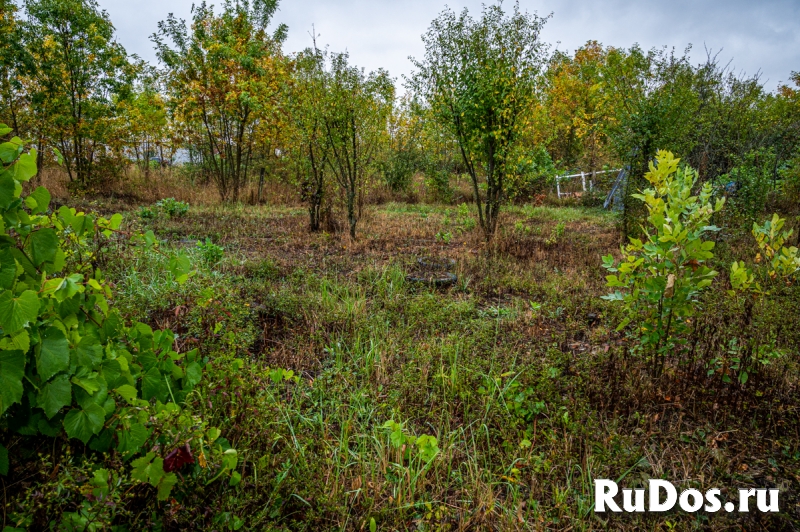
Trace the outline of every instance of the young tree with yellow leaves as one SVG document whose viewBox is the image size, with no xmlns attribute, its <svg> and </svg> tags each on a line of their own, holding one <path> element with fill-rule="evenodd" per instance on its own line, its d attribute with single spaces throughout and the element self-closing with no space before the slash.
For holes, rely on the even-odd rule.
<svg viewBox="0 0 800 532">
<path fill-rule="evenodd" d="M 578 167 L 589 172 L 595 171 L 610 159 L 606 126 L 613 117 L 608 91 L 604 90 L 602 74 L 607 51 L 597 41 L 590 41 L 571 56 L 560 52 L 555 54 L 551 62 L 547 77 L 548 82 L 546 104 L 550 126 L 550 138 L 548 144 L 551 155 L 558 165 L 567 169 Z"/>
<path fill-rule="evenodd" d="M 204 2 L 194 7 L 191 28 L 172 16 L 159 23 L 159 32 L 153 36 L 159 59 L 167 68 L 167 88 L 171 114 L 190 145 L 199 152 L 205 170 L 213 178 L 223 201 L 238 201 L 241 190 L 246 182 L 251 163 L 256 151 L 265 144 L 263 137 L 275 131 L 269 126 L 276 118 L 280 101 L 288 80 L 289 64 L 280 49 L 288 28 L 281 24 L 271 35 L 266 30 L 277 8 L 277 0 L 246 0 L 238 2 L 225 1 L 220 15 Z"/>
<path fill-rule="evenodd" d="M 41 141 L 57 144 L 64 157 L 64 165 L 71 181 L 84 187 L 98 176 L 98 172 L 106 160 L 121 153 L 122 133 L 115 118 L 117 114 L 117 102 L 129 92 L 135 72 L 122 46 L 114 40 L 114 28 L 106 12 L 100 10 L 96 0 L 29 0 L 25 5 L 28 19 L 25 26 L 24 39 L 35 67 L 25 79 L 30 96 L 36 134 Z M 113 172 L 116 164 L 106 167 Z"/>
</svg>

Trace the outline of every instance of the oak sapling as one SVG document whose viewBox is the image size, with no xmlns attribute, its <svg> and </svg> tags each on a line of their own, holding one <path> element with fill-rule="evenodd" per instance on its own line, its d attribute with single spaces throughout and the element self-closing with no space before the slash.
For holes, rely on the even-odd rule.
<svg viewBox="0 0 800 532">
<path fill-rule="evenodd" d="M 679 160 L 670 152 L 661 150 L 645 176 L 651 186 L 633 197 L 645 202 L 648 214 L 646 227 L 642 227 L 643 239 L 629 237 L 630 243 L 621 248 L 622 259 L 618 264 L 611 255 L 603 257 L 603 266 L 611 273 L 606 277 L 607 286 L 618 289 L 602 299 L 620 302 L 625 306 L 626 316 L 616 329 L 621 330 L 632 324 L 630 335 L 638 341 L 637 350 L 651 361 L 653 375 L 658 376 L 663 369 L 667 356 L 682 352 L 691 329 L 690 321 L 700 309 L 700 294 L 711 285 L 718 272 L 705 265 L 713 257 L 714 241 L 704 239 L 708 233 L 719 230 L 709 222 L 713 214 L 723 208 L 724 199 L 712 200 L 712 185 L 707 183 L 702 186 L 698 195 L 692 194 L 698 173 L 689 167 L 679 167 Z"/>
</svg>

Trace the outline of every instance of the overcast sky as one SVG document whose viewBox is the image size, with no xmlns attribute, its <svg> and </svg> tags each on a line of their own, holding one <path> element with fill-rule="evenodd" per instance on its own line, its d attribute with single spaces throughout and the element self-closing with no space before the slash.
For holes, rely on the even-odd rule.
<svg viewBox="0 0 800 532">
<path fill-rule="evenodd" d="M 699 63 L 705 56 L 705 47 L 721 53 L 719 57 L 726 64 L 730 59 L 734 72 L 752 74 L 760 72 L 767 88 L 772 91 L 794 71 L 800 71 L 800 0 L 658 0 L 519 0 L 523 9 L 544 16 L 554 13 L 543 32 L 544 39 L 560 50 L 572 51 L 590 39 L 618 47 L 628 47 L 635 43 L 645 48 L 667 45 L 681 51 L 689 44 L 693 45 L 692 58 Z M 285 49 L 289 53 L 310 46 L 312 23 L 317 30 L 319 46 L 329 45 L 332 51 L 349 51 L 352 62 L 369 70 L 384 67 L 401 82 L 401 76 L 412 71 L 408 56 L 421 57 L 424 52 L 420 36 L 428 27 L 431 20 L 447 5 L 458 11 L 466 7 L 475 15 L 480 14 L 481 2 L 470 0 L 446 1 L 438 0 L 283 0 L 274 21 L 288 24 L 289 34 Z M 156 60 L 149 37 L 157 28 L 157 23 L 171 12 L 180 18 L 190 19 L 192 0 L 99 0 L 101 7 L 107 10 L 117 30 L 119 39 L 128 51 L 152 62 Z"/>
</svg>

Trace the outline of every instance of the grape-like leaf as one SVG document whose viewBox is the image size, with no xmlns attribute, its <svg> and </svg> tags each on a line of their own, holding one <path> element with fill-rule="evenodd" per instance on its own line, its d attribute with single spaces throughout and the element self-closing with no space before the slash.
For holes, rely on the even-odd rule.
<svg viewBox="0 0 800 532">
<path fill-rule="evenodd" d="M 69 366 L 70 360 L 69 347 L 68 342 L 63 332 L 58 327 L 49 327 L 43 332 L 42 339 L 41 348 L 37 357 L 37 370 L 41 379 L 47 381 L 58 372 L 66 370 Z"/>
<path fill-rule="evenodd" d="M 47 417 L 51 418 L 58 413 L 61 408 L 70 404 L 72 400 L 72 386 L 67 375 L 62 374 L 57 376 L 44 386 L 41 389 L 38 396 L 38 406 L 43 409 Z"/>
<path fill-rule="evenodd" d="M 25 201 L 26 204 L 34 214 L 45 213 L 49 206 L 51 200 L 51 196 L 49 192 L 46 188 L 39 186 L 32 192 L 28 196 Z"/>
<path fill-rule="evenodd" d="M 5 289 L 10 289 L 17 275 L 17 266 L 13 255 L 10 250 L 7 248 L 0 251 L 0 288 Z"/>
<path fill-rule="evenodd" d="M 29 153 L 22 154 L 17 160 L 13 167 L 14 178 L 18 181 L 27 181 L 37 174 L 36 160 L 37 154 L 36 149 L 31 149 Z"/>
<path fill-rule="evenodd" d="M 39 309 L 39 299 L 36 293 L 31 290 L 27 290 L 15 298 L 10 290 L 6 290 L 0 296 L 0 326 L 5 334 L 11 334 L 21 329 L 36 319 Z"/>
<path fill-rule="evenodd" d="M 163 501 L 167 499 L 172 488 L 177 482 L 177 476 L 173 473 L 169 473 L 164 475 L 158 485 L 157 496 L 159 500 Z"/>
<path fill-rule="evenodd" d="M 161 374 L 157 368 L 153 367 L 142 376 L 142 399 L 149 400 L 154 397 L 162 401 L 166 399 L 166 394 L 162 389 L 164 386 L 164 382 Z"/>
<path fill-rule="evenodd" d="M 17 350 L 8 350 L 4 351 L 0 351 L 0 415 L 2 415 L 11 405 L 20 401 L 23 394 L 23 389 L 22 380 L 24 376 L 25 360 L 25 356 L 24 352 Z"/>
<path fill-rule="evenodd" d="M 122 454 L 132 454 L 140 450 L 150 436 L 150 431 L 142 425 L 134 422 L 128 430 L 122 430 L 119 434 L 119 442 L 117 448 Z"/>
<path fill-rule="evenodd" d="M 104 410 L 98 404 L 87 404 L 85 409 L 80 409 L 74 408 L 69 411 L 64 419 L 64 427 L 69 438 L 76 438 L 86 444 L 92 436 L 98 434 L 103 427 L 105 416 Z"/>
<path fill-rule="evenodd" d="M 202 369 L 199 363 L 195 362 L 191 362 L 186 366 L 185 371 L 185 383 L 188 384 L 188 387 L 192 387 L 199 383 L 202 377 Z"/>
<path fill-rule="evenodd" d="M 119 387 L 115 390 L 118 394 L 122 396 L 129 404 L 133 404 L 137 398 L 138 393 L 135 387 L 126 384 Z"/>
<path fill-rule="evenodd" d="M 6 209 L 16 198 L 16 183 L 8 172 L 0 172 L 0 208 Z"/>
<path fill-rule="evenodd" d="M 53 262 L 59 247 L 59 241 L 58 236 L 54 230 L 50 228 L 47 228 L 38 230 L 30 234 L 31 259 L 36 268 L 46 262 Z"/>
<path fill-rule="evenodd" d="M 87 335 L 82 338 L 78 344 L 76 352 L 78 365 L 79 364 L 93 369 L 102 362 L 102 347 L 99 341 L 96 337 Z"/>
</svg>

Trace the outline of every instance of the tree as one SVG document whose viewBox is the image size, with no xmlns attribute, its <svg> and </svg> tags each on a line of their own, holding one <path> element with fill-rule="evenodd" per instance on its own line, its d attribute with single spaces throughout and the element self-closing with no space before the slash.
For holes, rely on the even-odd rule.
<svg viewBox="0 0 800 532">
<path fill-rule="evenodd" d="M 315 47 L 301 52 L 296 59 L 294 78 L 289 100 L 292 130 L 291 150 L 295 171 L 299 178 L 302 200 L 308 204 L 311 231 L 320 231 L 322 208 L 327 186 L 328 167 L 330 160 L 330 148 L 327 141 L 324 123 L 324 109 L 321 103 L 325 100 L 326 88 L 325 54 Z"/>
<path fill-rule="evenodd" d="M 22 78 L 32 67 L 31 59 L 23 43 L 23 27 L 16 17 L 17 7 L 11 0 L 0 0 L 0 120 L 8 123 L 16 135 L 22 134 L 23 123 L 20 115 L 24 112 L 27 105 L 27 95 L 22 84 Z"/>
<path fill-rule="evenodd" d="M 778 167 L 793 157 L 797 157 L 797 151 L 800 146 L 800 72 L 792 72 L 790 77 L 794 85 L 782 84 L 775 95 L 770 95 L 764 102 L 759 110 L 767 116 L 766 123 L 772 126 L 767 128 L 767 143 L 775 150 L 775 159 L 772 171 L 773 183 L 777 180 Z"/>
<path fill-rule="evenodd" d="M 412 178 L 417 170 L 421 169 L 423 160 L 423 154 L 420 148 L 422 122 L 420 115 L 415 109 L 414 103 L 407 94 L 394 105 L 388 121 L 387 140 L 379 166 L 383 175 L 385 182 L 393 192 L 404 192 L 408 190 Z"/>
<path fill-rule="evenodd" d="M 281 44 L 285 40 L 287 28 L 282 24 L 270 35 L 266 30 L 277 8 L 277 0 L 258 0 L 233 2 L 226 0 L 221 14 L 216 15 L 211 7 L 204 2 L 194 7 L 191 29 L 173 16 L 159 23 L 159 32 L 151 37 L 156 45 L 159 60 L 167 67 L 167 86 L 171 113 L 184 136 L 199 153 L 206 170 L 211 174 L 224 201 L 238 201 L 240 191 L 245 183 L 254 153 L 263 143 L 263 138 L 270 130 L 287 77 L 288 64 L 281 52 Z"/>
<path fill-rule="evenodd" d="M 695 141 L 693 135 L 687 135 L 695 121 L 698 105 L 696 93 L 693 89 L 694 73 L 686 54 L 679 56 L 672 51 L 653 49 L 646 53 L 635 45 L 629 50 L 610 49 L 603 69 L 604 89 L 612 105 L 611 112 L 613 119 L 606 123 L 605 132 L 618 159 L 630 167 L 624 190 L 624 200 L 623 233 L 627 235 L 634 227 L 633 220 L 641 214 L 641 205 L 633 200 L 633 194 L 644 186 L 650 163 L 660 146 L 669 146 L 678 154 L 690 153 Z"/>
<path fill-rule="evenodd" d="M 516 3 L 512 14 L 508 18 L 500 5 L 485 6 L 479 20 L 473 20 L 466 9 L 458 16 L 452 10 L 445 10 L 432 23 L 423 40 L 426 50 L 423 61 L 412 60 L 417 70 L 410 79 L 409 86 L 428 103 L 437 119 L 450 130 L 457 140 L 463 160 L 473 184 L 480 224 L 488 242 L 495 233 L 500 207 L 504 199 L 506 175 L 516 170 L 517 162 L 513 156 L 514 148 L 526 126 L 526 115 L 537 96 L 540 71 L 545 60 L 547 48 L 539 38 L 545 19 L 521 11 Z M 481 195 L 485 186 L 485 201 Z"/>
<path fill-rule="evenodd" d="M 577 167 L 593 172 L 608 160 L 608 140 L 605 134 L 605 126 L 612 117 L 608 91 L 604 90 L 602 72 L 607 52 L 597 41 L 591 41 L 576 51 L 573 57 L 560 52 L 555 54 L 548 70 L 546 103 L 550 127 L 550 138 L 548 144 L 552 158 L 561 166 L 569 169 Z"/>
<path fill-rule="evenodd" d="M 120 104 L 120 118 L 124 123 L 124 127 L 128 134 L 126 143 L 135 156 L 137 164 L 147 177 L 149 177 L 150 163 L 150 157 L 157 155 L 163 159 L 165 146 L 171 157 L 173 149 L 170 140 L 171 133 L 168 120 L 165 102 L 152 76 L 144 76 L 129 98 Z"/>
<path fill-rule="evenodd" d="M 769 134 L 768 115 L 763 105 L 766 95 L 758 76 L 737 76 L 728 71 L 728 66 L 720 67 L 716 56 L 708 52 L 707 60 L 695 69 L 693 89 L 696 95 L 697 105 L 693 118 L 694 125 L 683 133 L 692 138 L 692 150 L 686 155 L 691 165 L 698 169 L 701 180 L 713 180 L 722 174 L 728 173 L 743 160 L 750 151 L 766 145 Z"/>
<path fill-rule="evenodd" d="M 356 201 L 375 162 L 394 98 L 394 86 L 386 71 L 380 69 L 367 75 L 363 69 L 349 65 L 347 53 L 333 54 L 329 71 L 326 77 L 326 90 L 324 104 L 324 120 L 325 136 L 330 150 L 329 167 L 344 196 L 347 213 L 350 237 L 355 239 L 359 214 L 356 209 Z"/>
<path fill-rule="evenodd" d="M 113 119 L 116 113 L 115 100 L 125 96 L 130 87 L 134 73 L 123 47 L 114 40 L 114 28 L 106 12 L 100 10 L 96 0 L 29 0 L 25 5 L 28 17 L 25 33 L 26 45 L 37 67 L 28 80 L 31 102 L 36 119 L 36 127 L 40 139 L 56 143 L 61 150 L 70 180 L 86 186 L 95 176 L 98 163 L 119 148 L 120 133 Z"/>
</svg>

